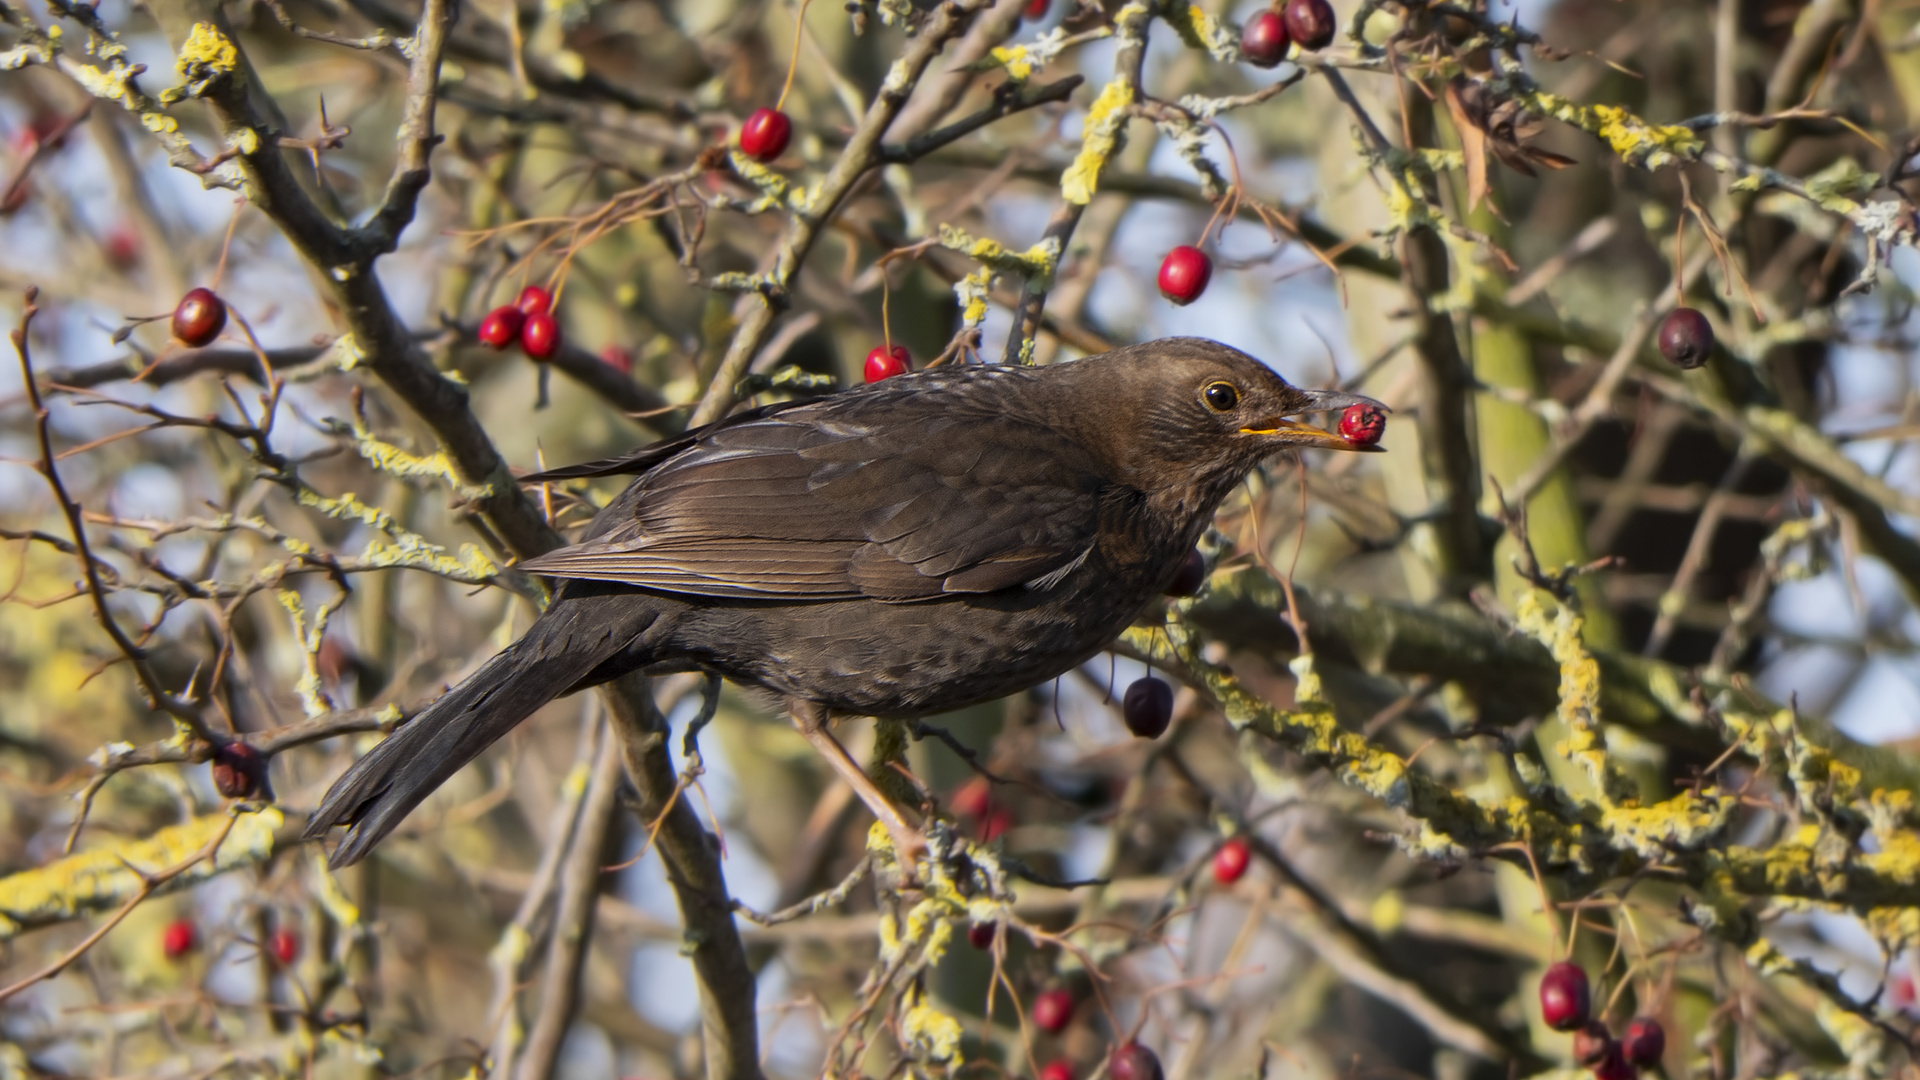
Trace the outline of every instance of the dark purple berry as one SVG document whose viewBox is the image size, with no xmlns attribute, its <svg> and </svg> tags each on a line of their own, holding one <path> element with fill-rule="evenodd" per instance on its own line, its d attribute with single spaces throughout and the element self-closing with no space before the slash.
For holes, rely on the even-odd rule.
<svg viewBox="0 0 1920 1080">
<path fill-rule="evenodd" d="M 1636 1017 L 1630 1023 L 1622 1042 L 1623 1053 L 1630 1064 L 1642 1068 L 1650 1068 L 1658 1065 L 1664 1056 L 1666 1041 L 1663 1026 L 1653 1017 Z"/>
<path fill-rule="evenodd" d="M 1164 1073 L 1157 1055 L 1137 1042 L 1130 1042 L 1114 1050 L 1109 1061 L 1109 1074 L 1113 1080 L 1163 1080 Z"/>
<path fill-rule="evenodd" d="M 1126 726 L 1137 737 L 1150 739 L 1160 737 L 1167 729 L 1171 721 L 1174 693 L 1168 683 L 1156 677 L 1148 676 L 1137 680 L 1128 686 L 1123 696 L 1122 711 Z"/>
<path fill-rule="evenodd" d="M 1243 28 L 1240 46 L 1243 55 L 1249 63 L 1265 68 L 1275 67 L 1283 60 L 1291 43 L 1291 38 L 1282 17 L 1271 9 L 1260 13 Z"/>
<path fill-rule="evenodd" d="M 1576 1063 L 1583 1067 L 1596 1067 L 1610 1054 L 1617 1051 L 1611 1034 L 1602 1022 L 1590 1021 L 1573 1032 L 1572 1055 Z"/>
<path fill-rule="evenodd" d="M 1333 42 L 1337 27 L 1337 18 L 1328 0 L 1287 0 L 1283 15 L 1286 29 L 1293 42 L 1298 43 L 1303 50 L 1320 50 Z"/>
<path fill-rule="evenodd" d="M 1191 597 L 1199 592 L 1207 577 L 1207 565 L 1204 557 L 1197 548 L 1190 551 L 1184 559 L 1179 570 L 1164 591 L 1166 595 L 1178 598 Z"/>
<path fill-rule="evenodd" d="M 1657 335 L 1657 344 L 1662 355 L 1675 365 L 1685 369 L 1695 369 L 1706 363 L 1714 349 L 1715 335 L 1711 325 L 1704 315 L 1696 309 L 1682 306 L 1672 311 L 1662 322 Z"/>
</svg>

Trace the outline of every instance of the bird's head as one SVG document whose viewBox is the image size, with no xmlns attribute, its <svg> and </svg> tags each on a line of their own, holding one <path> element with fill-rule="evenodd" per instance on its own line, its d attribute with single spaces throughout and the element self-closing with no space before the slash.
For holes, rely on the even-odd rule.
<svg viewBox="0 0 1920 1080">
<path fill-rule="evenodd" d="M 1381 403 L 1353 393 L 1295 388 L 1258 360 L 1238 350 L 1207 339 L 1178 336 L 1129 346 L 1060 367 L 1079 388 L 1076 398 L 1101 401 L 1103 408 L 1080 417 L 1083 438 L 1124 470 L 1147 469 L 1152 475 L 1127 479 L 1146 489 L 1172 481 L 1188 483 L 1237 479 L 1263 459 L 1282 450 L 1310 447 L 1348 451 L 1378 451 L 1378 446 L 1350 441 L 1339 433 L 1292 418 L 1366 403 L 1387 411 Z"/>
</svg>

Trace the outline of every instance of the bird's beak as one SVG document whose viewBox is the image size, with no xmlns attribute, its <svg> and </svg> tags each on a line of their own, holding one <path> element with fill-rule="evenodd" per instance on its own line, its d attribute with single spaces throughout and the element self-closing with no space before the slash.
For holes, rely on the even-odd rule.
<svg viewBox="0 0 1920 1080">
<path fill-rule="evenodd" d="M 1277 417 L 1240 430 L 1244 434 L 1276 437 L 1289 445 L 1363 452 L 1383 452 L 1379 445 L 1362 445 L 1351 442 L 1338 433 L 1300 422 Z M 1307 400 L 1296 412 L 1325 412 L 1345 409 L 1354 405 L 1370 405 L 1388 414 L 1392 411 L 1380 402 L 1364 396 L 1340 391 L 1301 389 L 1297 391 Z"/>
</svg>

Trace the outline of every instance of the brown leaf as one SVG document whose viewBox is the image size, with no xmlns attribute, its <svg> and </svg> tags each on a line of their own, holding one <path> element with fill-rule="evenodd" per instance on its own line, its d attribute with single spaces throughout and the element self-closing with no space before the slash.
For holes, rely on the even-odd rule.
<svg viewBox="0 0 1920 1080">
<path fill-rule="evenodd" d="M 1454 125 L 1460 137 L 1465 159 L 1469 192 L 1469 210 L 1476 208 L 1487 194 L 1489 187 L 1487 160 L 1486 133 L 1470 114 L 1460 92 L 1460 80 L 1456 79 L 1449 82 L 1446 88 L 1446 100 Z"/>
</svg>

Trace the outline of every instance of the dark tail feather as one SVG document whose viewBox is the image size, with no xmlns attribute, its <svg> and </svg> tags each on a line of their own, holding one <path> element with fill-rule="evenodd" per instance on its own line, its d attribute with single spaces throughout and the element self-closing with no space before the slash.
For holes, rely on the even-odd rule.
<svg viewBox="0 0 1920 1080">
<path fill-rule="evenodd" d="M 621 672 L 595 669 L 612 659 L 636 661 L 615 665 L 624 671 L 642 665 L 639 657 L 621 654 L 656 620 L 659 611 L 640 593 L 626 591 L 613 595 L 560 597 L 518 642 L 498 654 L 364 756 L 334 783 L 304 829 L 306 839 L 319 839 L 334 825 L 350 826 L 328 863 L 336 869 L 359 862 L 429 794 L 537 709 L 588 681 L 598 682 Z"/>
</svg>

